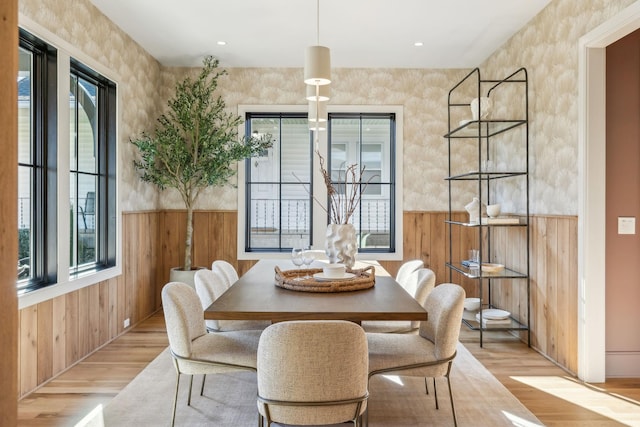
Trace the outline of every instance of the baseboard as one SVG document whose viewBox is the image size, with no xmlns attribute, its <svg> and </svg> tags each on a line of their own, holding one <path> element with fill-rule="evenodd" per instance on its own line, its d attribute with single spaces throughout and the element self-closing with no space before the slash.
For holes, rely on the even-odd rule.
<svg viewBox="0 0 640 427">
<path fill-rule="evenodd" d="M 640 351 L 619 352 L 607 351 L 606 354 L 606 378 L 633 378 L 640 377 Z"/>
</svg>

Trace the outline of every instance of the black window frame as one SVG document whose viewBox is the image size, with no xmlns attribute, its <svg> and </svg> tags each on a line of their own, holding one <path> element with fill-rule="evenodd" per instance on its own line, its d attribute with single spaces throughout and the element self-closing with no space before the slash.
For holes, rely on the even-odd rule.
<svg viewBox="0 0 640 427">
<path fill-rule="evenodd" d="M 31 278 L 17 282 L 18 296 L 56 283 L 57 279 L 57 235 L 57 121 L 58 117 L 57 102 L 57 50 L 52 46 L 20 27 L 19 32 L 19 47 L 32 54 L 31 89 L 30 95 L 33 108 L 31 120 L 31 164 L 18 163 L 19 167 L 33 167 L 31 187 L 32 201 L 30 208 L 31 222 L 30 234 L 32 243 L 30 264 Z"/>
<path fill-rule="evenodd" d="M 81 266 L 69 266 L 69 272 L 71 277 L 116 266 L 116 157 L 116 85 L 112 81 L 72 57 L 70 63 L 70 74 L 96 85 L 97 89 L 97 102 L 96 107 L 98 111 L 97 124 L 97 136 L 98 140 L 96 144 L 97 170 L 92 174 L 97 180 L 97 191 L 95 195 L 95 228 L 96 232 L 95 253 L 95 262 Z M 87 174 L 78 170 L 77 165 L 69 164 L 69 175 L 70 179 L 76 174 Z M 78 195 L 76 194 L 75 206 L 78 206 Z M 71 222 L 78 227 L 76 214 L 76 221 Z M 77 115 L 80 109 L 75 109 Z"/>
</svg>

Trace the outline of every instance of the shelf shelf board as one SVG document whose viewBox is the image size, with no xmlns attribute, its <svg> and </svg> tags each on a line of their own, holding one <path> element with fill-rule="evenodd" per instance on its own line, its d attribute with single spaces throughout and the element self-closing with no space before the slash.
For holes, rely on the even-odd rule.
<svg viewBox="0 0 640 427">
<path fill-rule="evenodd" d="M 472 223 L 459 221 L 445 220 L 445 224 L 450 224 L 457 225 L 465 227 L 525 227 L 528 225 L 525 217 L 521 217 L 521 221 L 518 223 L 487 223 L 483 222 L 482 224 L 476 222 Z"/>
<path fill-rule="evenodd" d="M 449 138 L 485 138 L 494 136 L 512 129 L 526 124 L 527 120 L 471 120 L 449 131 L 444 137 Z"/>
<path fill-rule="evenodd" d="M 471 171 L 464 173 L 450 176 L 443 179 L 450 181 L 469 181 L 486 180 L 490 180 L 506 178 L 519 176 L 523 176 L 527 175 L 527 171 L 498 171 L 490 172 Z"/>
<path fill-rule="evenodd" d="M 507 331 L 520 330 L 525 331 L 529 328 L 525 325 L 510 317 L 511 325 L 507 326 L 508 325 L 497 327 L 487 327 L 481 328 L 479 323 L 475 320 L 471 320 L 462 318 L 462 322 L 470 329 L 473 330 L 494 331 Z"/>
<path fill-rule="evenodd" d="M 464 266 L 460 263 L 446 263 L 447 267 L 462 274 L 467 277 L 473 279 L 524 279 L 528 277 L 526 274 L 507 268 L 505 268 L 502 272 L 498 273 L 489 273 L 483 272 L 478 268 L 474 269 L 468 268 Z"/>
</svg>

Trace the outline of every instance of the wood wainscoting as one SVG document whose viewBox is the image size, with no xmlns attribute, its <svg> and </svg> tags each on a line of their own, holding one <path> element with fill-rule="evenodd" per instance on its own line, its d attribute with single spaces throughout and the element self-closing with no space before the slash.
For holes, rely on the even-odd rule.
<svg viewBox="0 0 640 427">
<path fill-rule="evenodd" d="M 160 292 L 169 277 L 169 268 L 183 264 L 185 211 L 169 210 L 158 212 L 135 212 L 123 214 L 123 275 L 24 309 L 20 311 L 20 395 L 23 396 L 122 333 L 124 320 L 129 318 L 132 326 L 154 313 L 161 305 Z M 530 234 L 531 312 L 531 346 L 571 372 L 577 372 L 577 216 L 536 216 L 532 218 Z M 450 273 L 444 266 L 449 251 L 445 225 L 446 212 L 404 212 L 404 259 L 423 259 L 426 266 L 436 273 L 437 283 L 452 282 L 461 284 L 469 296 L 477 295 L 477 282 Z M 194 217 L 193 264 L 210 268 L 212 260 L 223 259 L 235 265 L 241 275 L 247 271 L 256 261 L 238 261 L 236 257 L 237 233 L 237 211 L 196 211 Z M 527 236 L 521 227 L 497 228 L 492 239 L 501 243 L 502 252 L 492 249 L 494 258 L 522 268 L 525 259 L 521 250 L 516 250 Z M 493 299 L 504 308 L 525 319 L 526 313 L 526 293 L 521 284 L 505 282 L 494 288 Z M 467 249 L 477 245 L 475 233 L 467 229 L 454 235 L 459 252 L 453 258 L 464 258 Z M 391 274 L 395 274 L 401 261 L 381 262 Z M 461 220 L 466 213 L 456 213 Z"/>
</svg>

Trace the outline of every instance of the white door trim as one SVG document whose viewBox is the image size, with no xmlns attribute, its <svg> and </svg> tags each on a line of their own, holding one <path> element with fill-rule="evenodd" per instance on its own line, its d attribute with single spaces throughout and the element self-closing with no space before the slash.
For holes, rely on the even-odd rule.
<svg viewBox="0 0 640 427">
<path fill-rule="evenodd" d="M 578 378 L 588 382 L 602 382 L 606 379 L 605 356 L 606 351 L 605 340 L 605 219 L 606 201 L 605 197 L 606 159 L 606 111 L 605 107 L 606 83 L 606 47 L 621 38 L 640 28 L 640 2 L 636 2 L 579 39 L 579 117 L 578 121 L 579 167 L 578 248 Z"/>
</svg>

